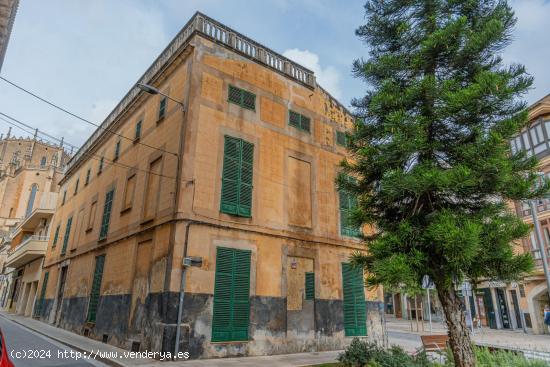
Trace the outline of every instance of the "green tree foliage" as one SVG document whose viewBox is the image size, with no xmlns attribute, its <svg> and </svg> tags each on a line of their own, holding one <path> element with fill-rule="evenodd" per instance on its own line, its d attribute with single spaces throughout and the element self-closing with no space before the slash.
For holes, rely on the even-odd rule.
<svg viewBox="0 0 550 367">
<path fill-rule="evenodd" d="M 339 186 L 359 195 L 359 206 L 354 216 L 358 223 L 374 225 L 377 233 L 366 238 L 369 255 L 356 254 L 353 259 L 354 264 L 367 268 L 369 285 L 382 284 L 391 287 L 417 288 L 425 273 L 433 279 L 446 316 L 455 363 L 459 366 L 471 366 L 474 362 L 473 352 L 455 289 L 465 278 L 475 281 L 486 278 L 506 280 L 518 278 L 533 268 L 530 254 L 515 255 L 511 243 L 527 235 L 529 229 L 505 203 L 536 197 L 548 191 L 547 183 L 535 190 L 537 161 L 523 152 L 511 155 L 509 141 L 527 125 L 526 104 L 521 99 L 532 84 L 532 79 L 521 65 L 504 66 L 500 54 L 510 41 L 516 20 L 512 10 L 505 0 L 369 0 L 366 4 L 366 23 L 355 31 L 369 48 L 369 58 L 354 61 L 354 75 L 369 85 L 365 97 L 354 99 L 353 104 L 359 117 L 350 140 L 351 161 L 343 163 L 345 173 L 356 176 L 358 180 L 339 179 Z"/>
</svg>

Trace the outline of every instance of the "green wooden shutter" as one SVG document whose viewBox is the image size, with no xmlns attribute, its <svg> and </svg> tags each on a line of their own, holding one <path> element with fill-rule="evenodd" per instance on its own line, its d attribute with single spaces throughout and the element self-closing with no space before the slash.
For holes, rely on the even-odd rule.
<svg viewBox="0 0 550 367">
<path fill-rule="evenodd" d="M 66 227 L 65 235 L 63 241 L 63 247 L 62 245 L 61 255 L 64 255 L 66 252 L 69 239 L 70 235 L 71 228 L 72 224 L 72 217 L 70 217 L 67 222 Z"/>
<path fill-rule="evenodd" d="M 112 205 L 114 193 L 114 189 L 113 189 L 108 192 L 107 192 L 105 201 L 104 210 L 102 218 L 100 233 L 100 235 L 99 239 L 105 239 L 107 236 L 109 228 L 111 212 L 112 210 Z"/>
<path fill-rule="evenodd" d="M 242 107 L 247 109 L 254 110 L 255 110 L 255 94 L 245 90 L 242 90 Z"/>
<path fill-rule="evenodd" d="M 289 112 L 289 125 L 298 128 L 300 128 L 300 114 L 291 110 Z"/>
<path fill-rule="evenodd" d="M 96 320 L 97 309 L 99 301 L 100 292 L 103 273 L 105 259 L 105 255 L 101 255 L 96 257 L 96 261 L 91 290 L 89 304 L 88 306 L 87 319 L 88 322 L 95 322 Z"/>
<path fill-rule="evenodd" d="M 306 272 L 305 275 L 305 299 L 308 300 L 313 300 L 315 297 L 315 277 L 313 272 Z"/>
<path fill-rule="evenodd" d="M 167 100 L 166 97 L 162 97 L 160 100 L 159 105 L 158 120 L 160 120 L 164 118 L 165 117 L 166 107 Z"/>
<path fill-rule="evenodd" d="M 253 163 L 254 145 L 250 143 L 241 140 L 241 166 L 240 173 L 239 196 L 238 214 L 241 216 L 250 217 L 251 216 L 253 184 Z"/>
<path fill-rule="evenodd" d="M 227 136 L 225 136 L 224 149 L 224 159 L 222 177 L 221 212 L 238 215 L 238 195 L 240 180 L 240 139 Z"/>
<path fill-rule="evenodd" d="M 289 125 L 305 131 L 310 132 L 310 118 L 309 118 L 294 111 L 290 110 L 289 111 Z"/>
<path fill-rule="evenodd" d="M 54 247 L 57 243 L 59 235 L 60 227 L 60 226 L 59 224 L 56 228 L 54 236 L 53 243 L 52 247 Z"/>
<path fill-rule="evenodd" d="M 232 103 L 236 104 L 243 108 L 253 110 L 255 111 L 255 94 L 251 92 L 229 85 L 228 94 L 228 101 Z"/>
<path fill-rule="evenodd" d="M 224 146 L 224 160 L 222 176 L 222 189 L 220 206 L 220 210 L 224 213 L 248 217 L 251 217 L 253 184 L 253 163 L 254 145 L 237 138 L 226 136 Z"/>
<path fill-rule="evenodd" d="M 352 213 L 356 210 L 357 206 L 357 197 L 351 193 L 345 190 L 340 189 L 339 192 L 340 222 L 341 235 L 353 237 L 360 237 L 360 230 L 352 221 Z M 348 176 L 348 180 L 354 179 Z"/>
<path fill-rule="evenodd" d="M 218 247 L 216 259 L 216 270 L 214 296 L 214 304 L 212 326 L 212 342 L 235 341 L 244 341 L 248 340 L 248 334 L 250 310 L 249 292 L 250 286 L 250 262 L 251 252 L 249 251 Z"/>
<path fill-rule="evenodd" d="M 337 144 L 345 147 L 346 145 L 347 147 L 347 138 L 346 133 L 341 131 L 337 131 L 336 134 L 336 140 Z"/>
<path fill-rule="evenodd" d="M 49 277 L 49 272 L 46 272 L 43 280 L 42 287 L 39 300 L 37 305 L 36 306 L 35 311 L 35 315 L 40 316 L 44 309 L 45 299 L 46 290 Z"/>
<path fill-rule="evenodd" d="M 115 148 L 114 160 L 117 160 L 118 159 L 120 155 L 120 151 L 121 141 L 119 141 L 121 140 L 117 141 Z"/>
<path fill-rule="evenodd" d="M 241 103 L 241 89 L 238 88 L 231 85 L 229 85 L 228 94 L 228 101 L 232 103 L 240 105 Z"/>
<path fill-rule="evenodd" d="M 88 169 L 87 172 L 85 182 L 85 186 L 89 184 L 91 172 L 91 169 Z"/>
<path fill-rule="evenodd" d="M 135 139 L 139 139 L 141 136 L 141 134 L 142 120 L 141 120 L 137 122 L 135 129 Z"/>
<path fill-rule="evenodd" d="M 342 263 L 342 267 L 344 306 L 344 320 L 345 336 L 367 336 L 366 319 L 366 307 L 364 293 L 364 282 L 362 270 L 354 267 L 347 263 Z"/>
</svg>

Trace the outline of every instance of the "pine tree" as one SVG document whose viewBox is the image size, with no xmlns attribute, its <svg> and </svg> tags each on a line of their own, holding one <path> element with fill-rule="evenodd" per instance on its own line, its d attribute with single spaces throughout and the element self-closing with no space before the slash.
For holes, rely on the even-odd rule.
<svg viewBox="0 0 550 367">
<path fill-rule="evenodd" d="M 477 281 L 484 279 L 512 280 L 532 270 L 533 263 L 530 254 L 516 255 L 511 242 L 528 235 L 529 229 L 509 207 L 511 201 L 537 197 L 549 190 L 546 183 L 535 189 L 537 160 L 522 153 L 511 154 L 509 142 L 527 123 L 526 104 L 521 99 L 531 86 L 532 79 L 521 65 L 505 66 L 500 55 L 510 42 L 516 19 L 512 10 L 505 0 L 369 0 L 366 4 L 366 23 L 355 31 L 369 48 L 369 58 L 354 61 L 354 75 L 369 84 L 365 97 L 353 100 L 358 117 L 349 148 L 353 159 L 343 164 L 346 175 L 354 175 L 358 180 L 338 179 L 341 188 L 358 194 L 358 208 L 354 216 L 357 223 L 372 225 L 376 229 L 373 235 L 365 238 L 368 255 L 354 254 L 353 263 L 366 269 L 368 285 L 418 287 L 424 274 L 432 277 L 445 314 L 455 366 L 473 366 L 475 362 L 470 338 L 456 289 L 466 279 Z"/>
</svg>

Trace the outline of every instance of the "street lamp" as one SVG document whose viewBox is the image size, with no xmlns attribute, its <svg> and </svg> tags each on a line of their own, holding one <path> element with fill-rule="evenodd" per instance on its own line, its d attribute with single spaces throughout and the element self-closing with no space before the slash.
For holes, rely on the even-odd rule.
<svg viewBox="0 0 550 367">
<path fill-rule="evenodd" d="M 535 227 L 536 237 L 543 265 L 544 272 L 547 284 L 547 290 L 550 297 L 550 274 L 548 266 L 547 254 L 545 246 L 545 242 L 543 238 L 538 217 L 537 209 L 537 205 L 536 201 L 540 199 L 530 199 L 529 202 L 531 213 L 532 219 Z M 543 179 L 545 179 L 545 173 L 539 172 L 536 174 Z"/>
<path fill-rule="evenodd" d="M 141 90 L 149 94 L 154 95 L 161 95 L 180 105 L 181 107 L 185 109 L 183 102 L 175 99 L 166 94 L 162 92 L 157 88 L 151 85 L 143 83 L 137 83 L 136 86 Z"/>
</svg>

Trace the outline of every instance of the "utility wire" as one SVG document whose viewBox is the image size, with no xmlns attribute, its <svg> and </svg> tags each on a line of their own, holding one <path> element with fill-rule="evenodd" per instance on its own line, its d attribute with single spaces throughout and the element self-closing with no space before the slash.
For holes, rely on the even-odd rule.
<svg viewBox="0 0 550 367">
<path fill-rule="evenodd" d="M 136 167 L 129 166 L 119 162 L 114 161 L 99 155 L 91 153 L 82 153 L 89 158 L 100 162 L 102 158 L 103 161 L 115 166 L 121 167 L 129 170 L 131 169 L 148 173 L 161 177 L 172 179 L 177 179 L 174 177 L 165 175 L 148 170 L 141 169 Z M 30 131 L 23 128 L 15 123 L 11 122 L 0 116 L 0 120 L 25 132 L 31 135 L 35 134 L 35 131 Z M 0 115 L 6 116 L 19 124 L 31 129 L 31 130 L 35 130 L 35 128 L 27 124 L 21 122 L 1 112 L 0 111 Z M 61 142 L 62 140 L 51 135 L 45 133 L 38 130 L 38 134 L 41 134 L 57 141 Z M 78 148 L 78 147 L 63 140 L 63 143 L 73 147 Z M 53 145 L 57 145 L 58 144 L 46 139 L 42 139 Z M 189 180 L 182 180 L 182 182 L 189 182 Z"/>
<path fill-rule="evenodd" d="M 49 105 L 73 117 L 86 123 L 108 132 L 112 134 L 128 140 L 134 142 L 134 139 L 125 136 L 115 131 L 103 127 L 99 124 L 95 123 L 76 114 L 34 93 L 1 76 L 0 75 L 0 79 L 18 89 Z M 179 155 L 174 152 L 168 151 L 139 141 L 135 144 L 140 144 L 153 149 L 177 156 Z"/>
</svg>

